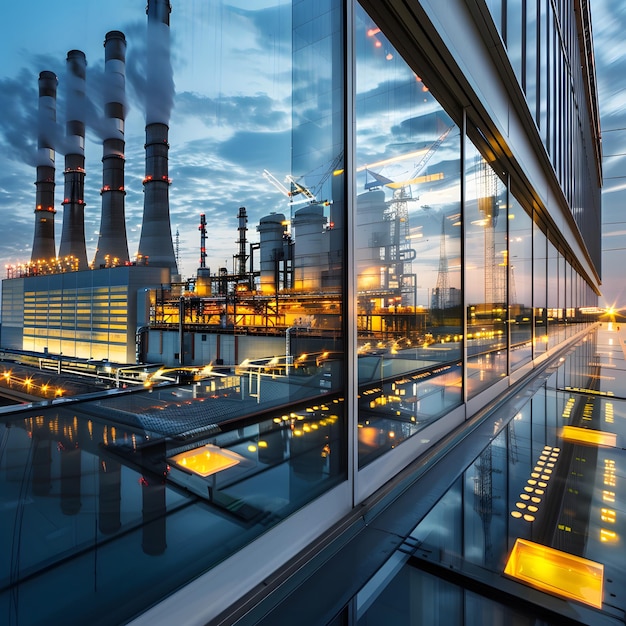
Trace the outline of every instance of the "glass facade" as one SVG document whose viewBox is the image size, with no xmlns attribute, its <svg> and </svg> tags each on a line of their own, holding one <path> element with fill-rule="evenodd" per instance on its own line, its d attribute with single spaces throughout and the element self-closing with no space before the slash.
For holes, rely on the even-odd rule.
<svg viewBox="0 0 626 626">
<path fill-rule="evenodd" d="M 590 141 L 589 126 L 598 128 L 597 108 L 585 105 L 581 88 L 583 79 L 579 70 L 594 62 L 589 47 L 579 47 L 577 32 L 579 19 L 587 28 L 589 17 L 586 11 L 577 14 L 574 4 L 562 3 L 556 5 L 548 0 L 496 0 L 487 3 L 493 22 L 503 41 L 513 70 L 525 95 L 529 110 L 534 119 L 574 218 L 596 266 L 600 268 L 600 246 L 586 234 L 598 230 L 599 199 L 594 197 L 588 185 L 580 182 L 593 180 L 595 173 L 589 169 L 588 158 L 580 148 L 586 143 L 598 156 L 600 152 L 599 141 Z"/>
<path fill-rule="evenodd" d="M 464 209 L 465 231 L 465 274 L 467 313 L 466 335 L 467 347 L 467 377 L 468 397 L 473 395 L 508 374 L 507 304 L 508 300 L 507 230 L 508 226 L 507 190 L 504 182 L 476 148 L 468 142 L 466 162 L 466 200 Z"/>
<path fill-rule="evenodd" d="M 582 339 L 596 320 L 582 309 L 597 305 L 599 238 L 592 127 L 585 99 L 576 21 L 570 8 L 542 0 L 477 3 L 505 44 L 515 82 L 504 83 L 502 100 L 521 87 L 528 103 L 523 115 L 535 121 L 528 134 L 538 133 L 537 153 L 506 142 L 516 139 L 476 113 L 480 99 L 465 82 L 461 58 L 455 75 L 447 75 L 457 49 L 445 61 L 425 44 L 441 14 L 420 7 L 425 31 L 407 33 L 402 22 L 377 12 L 377 2 L 276 0 L 247 13 L 253 37 L 227 43 L 233 59 L 249 58 L 251 41 L 273 41 L 280 60 L 259 69 L 258 58 L 214 98 L 235 117 L 235 101 L 263 119 L 264 150 L 246 153 L 249 169 L 258 169 L 287 199 L 281 213 L 268 203 L 256 208 L 258 243 L 250 248 L 250 272 L 245 247 L 235 259 L 242 271 L 223 269 L 205 284 L 200 269 L 192 293 L 181 293 L 163 277 L 85 283 L 71 275 L 6 280 L 3 285 L 2 342 L 22 342 L 21 351 L 73 353 L 79 359 L 119 359 L 117 375 L 95 365 L 96 396 L 0 410 L 0 542 L 4 559 L 0 567 L 0 618 L 20 626 L 40 619 L 56 624 L 70 607 L 78 623 L 96 623 L 103 612 L 114 623 L 126 622 L 189 584 L 202 596 L 200 621 L 206 623 L 309 546 L 346 515 L 352 515 L 409 464 L 461 427 L 473 428 L 475 416 L 521 378 L 558 356 L 573 336 L 580 346 L 508 424 L 490 433 L 490 440 L 412 533 L 426 552 L 498 575 L 514 536 L 536 539 L 522 509 L 525 482 L 546 451 L 561 446 L 561 427 L 574 409 L 584 415 L 590 363 L 596 359 L 596 336 Z M 463 596 L 463 584 L 413 572 L 404 560 L 398 566 L 400 585 L 409 591 L 419 578 L 421 599 L 435 592 L 453 599 L 439 604 L 439 618 L 457 619 L 475 610 L 513 616 L 513 610 L 478 596 Z M 359 624 L 391 623 L 389 596 L 369 588 L 355 598 Z M 24 375 L 4 362 L 0 383 L 9 393 L 51 384 L 41 369 Z M 599 559 L 600 548 L 573 547 L 557 532 L 549 545 Z M 247 150 L 246 133 L 254 132 L 241 121 L 246 131 L 210 151 Z M 226 158 L 212 164 L 216 180 L 231 180 L 231 166 Z M 399 610 L 408 624 L 419 613 L 408 600 Z M 480 49 L 476 28 L 466 28 L 467 46 Z M 217 185 L 202 192 L 218 207 L 221 193 Z M 608 415 L 611 401 L 602 397 L 598 414 Z M 614 458 L 602 452 L 598 457 L 609 471 Z M 78 276 L 113 276 L 107 268 Z M 102 390 L 139 382 L 146 388 Z M 259 112 L 272 99 L 271 121 Z M 247 216 L 240 215 L 239 231 L 247 231 Z M 228 568 L 239 558 L 236 576 Z"/>
</svg>

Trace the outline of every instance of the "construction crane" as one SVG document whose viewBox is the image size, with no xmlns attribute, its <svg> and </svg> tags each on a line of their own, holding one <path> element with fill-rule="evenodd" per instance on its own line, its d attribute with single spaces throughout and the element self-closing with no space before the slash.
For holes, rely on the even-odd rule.
<svg viewBox="0 0 626 626">
<path fill-rule="evenodd" d="M 293 221 L 293 205 L 309 202 L 311 204 L 319 203 L 329 206 L 333 200 L 318 200 L 317 197 L 322 190 L 323 186 L 331 175 L 337 176 L 343 173 L 344 169 L 337 169 L 343 161 L 343 150 L 330 162 L 324 171 L 318 182 L 314 187 L 310 188 L 302 184 L 293 175 L 287 175 L 284 183 L 280 181 L 270 172 L 266 169 L 263 170 L 263 177 L 282 194 L 289 199 L 290 213 L 290 222 Z M 285 186 L 286 182 L 290 187 Z M 312 174 L 307 175 L 309 178 Z"/>
<path fill-rule="evenodd" d="M 289 175 L 286 176 L 285 181 L 290 184 L 290 188 L 288 188 L 266 169 L 263 172 L 263 176 L 282 194 L 289 198 L 289 204 L 292 205 L 301 202 L 316 202 L 317 200 L 314 194 L 305 186 L 297 182 L 293 176 Z M 293 199 L 298 195 L 302 195 L 304 197 L 297 201 Z"/>
<path fill-rule="evenodd" d="M 357 171 L 365 171 L 366 175 L 366 180 L 364 188 L 368 190 L 384 186 L 394 189 L 399 189 L 409 187 L 412 185 L 439 180 L 443 179 L 443 174 L 439 173 L 422 176 L 418 176 L 455 126 L 451 125 L 427 148 L 416 151 L 403 155 L 386 159 L 358 168 Z M 413 157 L 421 157 L 412 174 L 407 180 L 399 181 L 394 181 L 372 170 L 371 168 L 385 166 L 391 163 L 402 160 L 406 160 Z M 371 181 L 367 180 L 370 176 L 374 179 Z"/>
<path fill-rule="evenodd" d="M 484 229 L 484 266 L 485 302 L 491 304 L 504 302 L 506 293 L 506 265 L 496 264 L 496 240 L 495 231 L 500 209 L 497 194 L 498 177 L 494 170 L 482 156 L 477 156 L 476 175 L 478 208 L 483 217 L 482 222 Z"/>
<path fill-rule="evenodd" d="M 384 214 L 384 219 L 390 223 L 390 244 L 385 252 L 385 259 L 393 265 L 393 284 L 397 284 L 404 304 L 415 305 L 416 280 L 412 270 L 412 261 L 415 256 L 415 252 L 410 243 L 409 202 L 414 200 L 411 190 L 412 185 L 435 181 L 443 179 L 443 172 L 420 176 L 420 173 L 448 136 L 455 125 L 451 125 L 427 148 L 389 158 L 360 167 L 356 171 L 365 171 L 366 176 L 365 189 L 370 190 L 384 186 L 393 190 L 393 195 Z M 382 167 L 411 158 L 420 158 L 408 180 L 394 181 L 377 172 L 373 171 L 373 167 Z M 446 287 L 442 284 L 439 293 L 439 299 L 445 298 Z M 367 180 L 371 176 L 373 181 Z"/>
</svg>

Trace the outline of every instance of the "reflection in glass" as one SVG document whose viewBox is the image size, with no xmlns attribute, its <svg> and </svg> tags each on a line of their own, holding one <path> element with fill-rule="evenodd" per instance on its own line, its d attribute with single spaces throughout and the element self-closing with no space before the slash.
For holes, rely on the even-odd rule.
<svg viewBox="0 0 626 626">
<path fill-rule="evenodd" d="M 537 223 L 533 223 L 533 299 L 534 321 L 534 357 L 546 351 L 548 346 L 547 311 L 547 279 L 546 275 L 547 269 L 547 240 L 545 235 Z"/>
<path fill-rule="evenodd" d="M 547 256 L 547 284 L 548 288 L 547 295 L 548 300 L 547 321 L 548 348 L 552 348 L 559 343 L 559 336 L 562 313 L 559 307 L 559 252 L 552 242 L 548 239 Z"/>
<path fill-rule="evenodd" d="M 509 298 L 510 365 L 513 370 L 527 362 L 532 358 L 532 283 L 533 279 L 532 268 L 532 220 L 518 201 L 511 195 L 511 205 L 509 213 L 509 245 L 508 256 L 510 293 Z"/>
<path fill-rule="evenodd" d="M 507 231 L 506 188 L 494 170 L 475 147 L 468 142 L 466 162 L 466 183 L 465 228 L 466 232 L 465 253 L 467 320 L 467 387 L 469 398 L 507 374 L 507 337 L 506 326 L 507 304 Z"/>
<path fill-rule="evenodd" d="M 604 584 L 616 590 L 623 585 L 622 553 L 614 548 L 623 535 L 624 526 L 619 507 L 622 490 L 618 472 L 624 451 L 610 446 L 624 430 L 615 419 L 616 411 L 623 411 L 622 401 L 602 395 L 604 389 L 593 389 L 599 379 L 604 384 L 609 381 L 613 355 L 622 358 L 620 346 L 612 347 L 611 330 L 583 338 L 554 373 L 523 406 L 500 407 L 496 413 L 503 422 L 503 428 L 451 485 L 447 492 L 411 532 L 411 546 L 417 546 L 414 559 L 435 560 L 445 572 L 449 566 L 485 581 L 484 570 L 501 575 L 517 541 L 526 540 L 557 551 L 561 561 L 538 566 L 532 561 L 525 577 L 536 575 L 550 593 L 562 596 L 565 588 L 577 602 L 590 602 L 591 587 L 596 586 L 595 607 L 624 605 L 620 593 L 598 593 L 599 569 L 605 569 Z M 560 570 L 558 586 L 550 576 L 551 567 L 561 567 L 563 559 L 569 559 L 573 562 Z M 599 352 L 606 355 L 606 370 L 594 356 Z M 593 562 L 576 571 L 575 563 L 582 563 L 581 558 Z M 589 583 L 581 579 L 587 574 L 592 575 Z M 624 376 L 619 376 L 620 385 L 624 385 Z M 572 388 L 577 383 L 588 388 Z M 580 590 L 588 585 L 588 593 Z"/>
<path fill-rule="evenodd" d="M 255 422 L 227 424 L 166 437 L 154 430 L 158 420 L 149 412 L 167 414 L 167 407 L 180 403 L 185 388 L 170 387 L 132 395 L 132 413 L 128 396 L 82 403 L 72 409 L 46 408 L 16 415 L 0 426 L 3 447 L 0 525 L 9 530 L 0 536 L 0 551 L 7 557 L 0 560 L 0 615 L 18 614 L 20 623 L 59 623 L 71 600 L 74 623 L 95 623 L 105 610 L 109 623 L 125 623 L 131 616 L 211 568 L 344 478 L 345 460 L 343 401 L 335 400 L 292 405 L 289 412 L 270 413 Z M 207 463 L 207 452 L 219 456 L 217 463 Z M 205 457 L 201 463 L 191 461 L 200 454 Z"/>
<path fill-rule="evenodd" d="M 459 403 L 461 372 L 457 364 L 461 356 L 460 203 L 460 130 L 438 103 L 420 77 L 410 69 L 360 6 L 356 13 L 356 183 L 357 187 L 355 247 L 358 298 L 357 311 L 360 397 L 359 411 L 360 461 L 363 465 Z"/>
</svg>

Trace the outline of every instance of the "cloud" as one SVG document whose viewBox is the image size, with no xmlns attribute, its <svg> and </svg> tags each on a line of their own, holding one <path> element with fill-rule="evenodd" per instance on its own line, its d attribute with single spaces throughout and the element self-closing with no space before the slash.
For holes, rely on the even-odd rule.
<svg viewBox="0 0 626 626">
<path fill-rule="evenodd" d="M 189 116 L 197 117 L 207 128 L 225 125 L 234 129 L 245 129 L 272 130 L 285 128 L 290 122 L 290 115 L 287 108 L 271 98 L 267 94 L 259 93 L 252 95 L 234 95 L 215 98 L 197 93 L 184 92 L 176 96 L 177 115 L 182 117 Z"/>
<path fill-rule="evenodd" d="M 33 166 L 36 162 L 37 144 L 37 111 L 38 91 L 36 75 L 23 68 L 15 78 L 5 78 L 0 80 L 0 109 L 4 112 L 0 117 L 0 144 L 6 158 Z"/>
<path fill-rule="evenodd" d="M 604 237 L 602 238 L 617 237 L 621 237 L 626 235 L 626 230 L 622 230 L 620 231 L 603 231 L 602 236 Z"/>
</svg>

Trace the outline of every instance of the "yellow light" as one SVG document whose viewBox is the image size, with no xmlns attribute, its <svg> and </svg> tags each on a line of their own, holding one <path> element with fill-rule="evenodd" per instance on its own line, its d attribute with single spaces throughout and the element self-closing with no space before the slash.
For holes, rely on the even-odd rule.
<svg viewBox="0 0 626 626">
<path fill-rule="evenodd" d="M 615 503 L 615 493 L 611 491 L 605 490 L 602 491 L 603 501 L 611 503 Z"/>
<path fill-rule="evenodd" d="M 172 463 L 177 465 L 182 468 L 200 476 L 205 477 L 224 470 L 240 463 L 241 457 L 234 453 L 223 450 L 215 446 L 209 444 L 200 448 L 184 452 L 173 456 L 167 459 Z"/>
<path fill-rule="evenodd" d="M 606 543 L 611 542 L 616 542 L 617 538 L 618 538 L 617 533 L 605 529 L 601 529 L 600 532 L 600 538 L 601 542 Z"/>
<path fill-rule="evenodd" d="M 543 591 L 565 598 L 572 599 L 598 608 L 602 608 L 604 565 L 523 539 L 517 538 L 504 570 L 505 574 Z"/>
<path fill-rule="evenodd" d="M 562 438 L 569 441 L 584 444 L 612 447 L 616 447 L 617 441 L 617 437 L 615 433 L 606 432 L 583 428 L 570 426 L 564 426 L 562 432 Z"/>
</svg>

